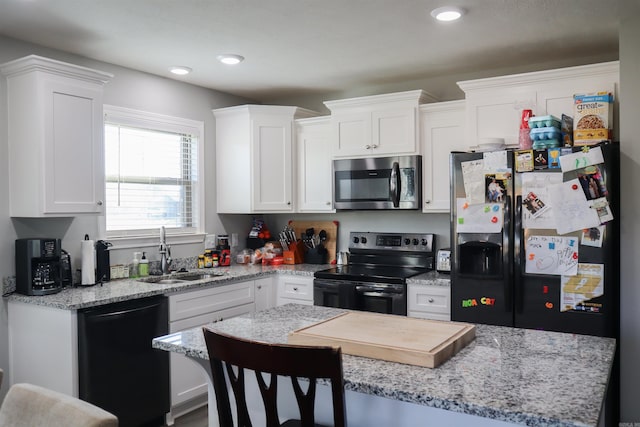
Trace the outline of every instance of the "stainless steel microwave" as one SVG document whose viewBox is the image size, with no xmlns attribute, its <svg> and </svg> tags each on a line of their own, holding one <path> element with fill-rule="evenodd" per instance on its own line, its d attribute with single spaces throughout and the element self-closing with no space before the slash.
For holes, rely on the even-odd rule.
<svg viewBox="0 0 640 427">
<path fill-rule="evenodd" d="M 334 179 L 334 207 L 338 210 L 419 209 L 421 205 L 422 159 L 420 155 L 372 158 L 342 159 L 333 161 Z"/>
</svg>

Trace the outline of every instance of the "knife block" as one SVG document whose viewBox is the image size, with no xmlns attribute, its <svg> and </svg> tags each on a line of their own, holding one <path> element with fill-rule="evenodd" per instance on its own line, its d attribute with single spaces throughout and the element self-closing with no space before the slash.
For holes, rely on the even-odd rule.
<svg viewBox="0 0 640 427">
<path fill-rule="evenodd" d="M 321 245 L 314 248 L 308 248 L 304 256 L 304 262 L 310 264 L 327 264 L 327 254 L 328 250 Z"/>
<path fill-rule="evenodd" d="M 304 257 L 304 251 L 305 247 L 302 241 L 297 241 L 289 244 L 289 251 L 283 251 L 284 264 L 298 264 L 303 263 Z"/>
</svg>

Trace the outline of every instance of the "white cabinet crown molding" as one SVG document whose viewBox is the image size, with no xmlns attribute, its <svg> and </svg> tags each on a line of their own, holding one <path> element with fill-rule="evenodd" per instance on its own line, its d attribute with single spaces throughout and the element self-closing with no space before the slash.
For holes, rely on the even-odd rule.
<svg viewBox="0 0 640 427">
<path fill-rule="evenodd" d="M 113 74 L 55 60 L 35 55 L 30 55 L 0 65 L 0 72 L 7 76 L 11 76 L 34 71 L 43 71 L 48 73 L 76 79 L 98 84 L 105 84 L 111 80 L 114 76 Z"/>
<path fill-rule="evenodd" d="M 458 86 L 466 93 L 478 90 L 499 88 L 514 87 L 531 84 L 544 83 L 548 83 L 555 80 L 561 80 L 569 78 L 586 77 L 593 77 L 615 73 L 619 73 L 619 61 L 608 62 L 584 65 L 532 72 L 501 76 L 457 82 Z"/>
<path fill-rule="evenodd" d="M 251 114 L 272 115 L 292 115 L 296 119 L 310 118 L 320 115 L 319 112 L 299 107 L 293 106 L 260 105 L 256 104 L 244 104 L 242 105 L 226 107 L 211 110 L 216 117 L 222 117 L 226 115 L 234 115 L 243 112 Z"/>
<path fill-rule="evenodd" d="M 351 109 L 360 107 L 370 109 L 374 106 L 381 106 L 385 104 L 392 104 L 397 103 L 418 105 L 431 102 L 437 102 L 438 98 L 423 90 L 408 91 L 351 98 L 338 100 L 326 101 L 324 103 L 327 108 L 333 112 L 343 109 Z"/>
<path fill-rule="evenodd" d="M 446 101 L 420 105 L 419 108 L 419 112 L 439 112 L 458 111 L 466 106 L 466 100 L 463 99 L 461 100 Z"/>
</svg>

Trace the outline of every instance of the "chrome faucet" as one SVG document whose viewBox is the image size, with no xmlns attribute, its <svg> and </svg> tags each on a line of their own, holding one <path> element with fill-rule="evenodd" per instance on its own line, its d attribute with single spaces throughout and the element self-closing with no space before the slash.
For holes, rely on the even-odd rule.
<svg viewBox="0 0 640 427">
<path fill-rule="evenodd" d="M 161 266 L 162 274 L 166 274 L 170 273 L 170 266 L 172 262 L 170 246 L 166 244 L 166 239 L 165 228 L 163 225 L 160 230 L 160 243 L 159 252 L 161 255 Z"/>
</svg>

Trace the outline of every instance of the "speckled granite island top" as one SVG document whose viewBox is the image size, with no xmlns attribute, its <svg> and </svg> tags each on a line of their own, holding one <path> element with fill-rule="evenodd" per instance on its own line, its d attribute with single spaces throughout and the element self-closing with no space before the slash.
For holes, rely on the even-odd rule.
<svg viewBox="0 0 640 427">
<path fill-rule="evenodd" d="M 438 368 L 433 369 L 346 355 L 343 358 L 346 389 L 371 395 L 529 426 L 596 426 L 603 401 L 615 350 L 615 339 L 484 325 L 477 325 L 475 340 Z M 289 304 L 215 323 L 208 327 L 241 337 L 270 342 L 285 343 L 289 332 L 334 316 L 345 311 L 337 309 Z M 201 327 L 154 339 L 154 347 L 208 360 Z"/>
<path fill-rule="evenodd" d="M 185 274 L 199 273 L 219 275 L 215 277 L 183 283 L 165 284 L 143 282 L 147 279 L 135 279 L 115 280 L 99 285 L 85 287 L 81 286 L 63 289 L 60 293 L 43 296 L 28 296 L 14 293 L 9 296 L 9 300 L 61 309 L 72 310 L 164 294 L 168 294 L 208 287 L 219 286 L 239 281 L 252 279 L 277 274 L 299 275 L 312 277 L 316 271 L 330 268 L 330 265 L 304 264 L 269 266 L 255 265 L 237 265 L 212 269 L 193 270 Z M 419 285 L 427 285 L 449 286 L 449 277 L 432 271 L 410 279 L 408 283 Z M 15 282 L 8 286 L 5 282 L 5 287 L 15 288 Z M 180 273 L 168 277 L 180 278 Z"/>
</svg>

